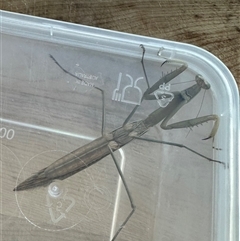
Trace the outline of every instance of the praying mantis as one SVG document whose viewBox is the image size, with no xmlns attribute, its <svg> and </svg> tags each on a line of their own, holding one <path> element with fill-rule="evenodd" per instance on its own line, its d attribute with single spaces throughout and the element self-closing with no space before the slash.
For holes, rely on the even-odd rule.
<svg viewBox="0 0 240 241">
<path fill-rule="evenodd" d="M 166 130 L 180 128 L 190 128 L 209 121 L 213 121 L 214 123 L 211 133 L 203 140 L 213 138 L 217 132 L 219 124 L 219 117 L 213 114 L 194 118 L 170 124 L 168 124 L 169 120 L 185 105 L 189 103 L 194 97 L 198 95 L 201 90 L 206 90 L 210 89 L 210 84 L 200 75 L 195 75 L 195 84 L 181 91 L 176 91 L 171 93 L 171 99 L 166 106 L 158 108 L 148 115 L 145 119 L 132 122 L 130 120 L 141 104 L 136 105 L 120 127 L 108 133 L 105 133 L 105 104 L 104 91 L 96 85 L 92 87 L 101 92 L 103 101 L 102 112 L 102 129 L 100 137 L 62 157 L 30 177 L 14 188 L 14 191 L 20 191 L 48 185 L 55 180 L 63 180 L 81 171 L 99 161 L 110 154 L 117 169 L 129 199 L 131 210 L 126 218 L 111 240 L 114 241 L 133 214 L 136 208 L 130 191 L 126 182 L 124 176 L 115 156 L 114 152 L 118 150 L 135 139 L 162 144 L 166 144 L 179 147 L 184 148 L 209 161 L 222 164 L 223 162 L 209 158 L 194 150 L 182 144 L 161 141 L 142 137 L 151 128 L 160 123 L 161 128 Z M 155 101 L 164 97 L 157 92 L 160 85 L 168 83 L 183 72 L 188 68 L 187 64 L 182 62 L 180 67 L 164 76 L 151 86 L 147 76 L 144 63 L 145 47 L 141 44 L 142 54 L 141 62 L 147 86 L 147 90 L 143 93 L 140 104 L 144 101 Z M 51 54 L 50 57 L 59 67 L 63 71 L 67 74 L 81 81 L 85 81 L 64 69 Z M 176 60 L 168 60 L 164 62 L 171 62 Z"/>
</svg>

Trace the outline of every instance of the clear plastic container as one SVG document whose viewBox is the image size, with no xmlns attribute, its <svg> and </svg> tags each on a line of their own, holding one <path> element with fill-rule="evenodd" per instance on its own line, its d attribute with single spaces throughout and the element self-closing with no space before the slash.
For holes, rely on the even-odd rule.
<svg viewBox="0 0 240 241">
<path fill-rule="evenodd" d="M 94 87 L 100 88 L 104 91 L 105 101 L 105 126 L 104 135 L 122 126 L 127 117 L 135 106 L 140 105 L 129 122 L 143 120 L 152 112 L 161 108 L 159 118 L 170 118 L 169 110 L 176 93 L 196 84 L 195 79 L 196 75 L 200 75 L 212 86 L 207 90 L 201 90 L 194 99 L 181 108 L 170 119 L 168 124 L 213 114 L 218 115 L 220 120 L 219 127 L 214 139 L 201 140 L 209 136 L 214 124 L 213 120 L 191 128 L 163 130 L 160 122 L 148 130 L 142 137 L 185 145 L 203 155 L 224 163 L 214 163 L 186 149 L 171 145 L 150 142 L 145 140 L 133 140 L 114 153 L 117 162 L 121 169 L 134 205 L 136 209 L 115 240 L 188 241 L 237 241 L 239 237 L 238 182 L 239 166 L 239 94 L 233 77 L 225 65 L 209 52 L 195 46 L 163 40 L 133 35 L 5 12 L 1 10 L 1 182 L 1 235 L 3 241 L 42 240 L 111 240 L 131 211 L 130 201 L 112 157 L 109 155 L 94 164 L 70 177 L 60 181 L 55 179 L 51 185 L 23 191 L 12 191 L 15 187 L 35 173 L 72 151 L 102 136 L 103 97 L 101 92 Z M 164 76 L 187 64 L 188 68 L 169 82 L 158 82 L 159 88 L 152 91 L 153 100 L 141 100 L 148 86 L 141 61 L 143 51 L 140 45 L 145 46 L 144 64 L 150 87 Z M 63 71 L 56 63 L 51 56 L 66 70 L 74 76 Z M 114 142 L 108 144 L 114 148 Z"/>
</svg>

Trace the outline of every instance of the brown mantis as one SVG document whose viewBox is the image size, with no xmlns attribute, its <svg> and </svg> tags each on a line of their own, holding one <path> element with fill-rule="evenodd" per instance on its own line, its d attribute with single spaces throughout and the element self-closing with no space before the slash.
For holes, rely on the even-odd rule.
<svg viewBox="0 0 240 241">
<path fill-rule="evenodd" d="M 135 206 L 130 192 L 120 167 L 117 162 L 114 152 L 135 139 L 138 139 L 146 141 L 171 145 L 184 148 L 212 162 L 221 163 L 223 162 L 211 159 L 181 144 L 161 141 L 142 137 L 150 128 L 160 123 L 161 128 L 165 129 L 184 128 L 196 126 L 208 121 L 214 121 L 214 125 L 210 135 L 206 139 L 214 137 L 217 131 L 219 123 L 219 119 L 217 115 L 209 115 L 195 118 L 170 124 L 168 124 L 169 121 L 177 112 L 183 106 L 189 102 L 203 89 L 205 90 L 210 89 L 210 84 L 200 75 L 196 75 L 195 80 L 196 83 L 190 87 L 181 91 L 171 92 L 172 98 L 165 108 L 160 107 L 148 115 L 148 117 L 139 121 L 129 122 L 140 105 L 136 105 L 124 122 L 121 127 L 118 128 L 107 134 L 104 132 L 105 126 L 105 118 L 104 91 L 96 86 L 92 87 L 101 92 L 103 101 L 102 114 L 102 136 L 91 142 L 79 148 L 57 160 L 47 167 L 41 170 L 24 181 L 17 186 L 13 191 L 20 191 L 48 185 L 56 179 L 63 180 L 81 171 L 99 161 L 108 155 L 112 157 L 127 193 L 130 203 L 132 209 L 112 239 L 114 241 L 118 235 L 135 211 Z M 146 82 L 148 87 L 141 99 L 141 103 L 145 100 L 157 100 L 163 96 L 157 94 L 156 90 L 163 84 L 166 84 L 187 69 L 187 65 L 182 63 L 181 67 L 164 76 L 150 87 L 145 68 L 144 63 L 145 47 L 141 45 L 142 50 L 143 50 L 141 62 Z M 85 81 L 65 70 L 54 57 L 50 55 L 54 62 L 67 74 L 81 81 Z"/>
</svg>

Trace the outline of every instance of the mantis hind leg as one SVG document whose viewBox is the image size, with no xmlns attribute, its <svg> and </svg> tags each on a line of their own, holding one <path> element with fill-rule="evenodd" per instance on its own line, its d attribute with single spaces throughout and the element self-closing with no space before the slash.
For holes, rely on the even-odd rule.
<svg viewBox="0 0 240 241">
<path fill-rule="evenodd" d="M 120 177 L 121 179 L 125 189 L 128 197 L 129 199 L 130 205 L 132 210 L 131 211 L 123 222 L 118 229 L 111 240 L 112 241 L 116 240 L 117 237 L 126 224 L 133 214 L 136 208 L 133 202 L 133 200 L 127 184 L 122 171 L 120 167 L 112 150 L 110 146 L 108 146 L 110 151 L 110 153 L 117 169 Z"/>
<path fill-rule="evenodd" d="M 120 177 L 122 181 L 128 197 L 129 199 L 132 210 L 131 211 L 128 215 L 125 220 L 121 225 L 119 229 L 117 230 L 115 234 L 111 240 L 112 241 L 116 240 L 116 238 L 128 221 L 134 212 L 135 210 L 135 208 L 132 197 L 129 190 L 123 174 L 121 169 L 117 162 L 117 161 L 112 150 L 110 146 L 109 147 L 110 153 L 112 157 L 118 172 Z M 104 90 L 101 89 L 101 88 L 94 86 L 92 87 L 100 91 L 102 95 L 102 103 L 103 101 L 102 108 L 102 132 L 101 130 L 102 135 L 104 134 L 105 126 L 105 101 Z M 50 54 L 50 59 L 51 57 L 58 67 L 67 74 L 73 77 L 74 78 L 84 82 L 85 83 L 87 83 L 88 82 L 71 73 L 61 66 L 55 58 L 51 55 Z"/>
</svg>

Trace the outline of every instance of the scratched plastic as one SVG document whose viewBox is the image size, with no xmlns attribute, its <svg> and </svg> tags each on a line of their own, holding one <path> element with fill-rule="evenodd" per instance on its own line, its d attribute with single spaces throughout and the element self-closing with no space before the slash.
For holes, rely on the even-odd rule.
<svg viewBox="0 0 240 241">
<path fill-rule="evenodd" d="M 102 122 L 102 94 L 92 86 L 104 89 L 106 117 L 105 134 L 120 127 L 135 106 L 140 105 L 131 121 L 144 119 L 157 108 L 167 108 L 174 98 L 174 93 L 192 86 L 196 75 L 201 75 L 211 86 L 210 90 L 200 92 L 192 101 L 182 108 L 171 118 L 170 123 L 212 114 L 218 115 L 221 121 L 215 139 L 204 140 L 210 133 L 213 127 L 213 121 L 191 128 L 164 130 L 158 124 L 149 130 L 144 137 L 167 142 L 172 142 L 185 145 L 210 158 L 221 161 L 224 165 L 211 162 L 187 150 L 174 146 L 139 140 L 134 140 L 115 153 L 117 161 L 120 166 L 136 209 L 115 240 L 146 241 L 166 241 L 170 240 L 185 241 L 199 240 L 210 241 L 238 241 L 238 182 L 239 102 L 236 84 L 230 72 L 216 57 L 195 46 L 75 25 L 4 12 L 1 12 L 1 127 L 0 131 L 1 143 L 1 232 L 2 240 L 29 240 L 40 241 L 44 236 L 48 241 L 63 240 L 111 240 L 131 210 L 129 199 L 113 160 L 110 155 L 70 177 L 64 180 L 55 180 L 49 185 L 24 191 L 12 191 L 16 186 L 31 176 L 65 155 L 101 136 Z M 140 44 L 144 45 L 146 51 L 144 59 L 146 73 L 151 86 L 164 76 L 180 67 L 183 61 L 189 66 L 186 70 L 168 83 L 162 83 L 153 95 L 154 100 L 141 100 L 147 88 L 144 72 L 141 63 L 142 51 Z M 50 56 L 51 55 L 69 72 L 83 80 L 77 79 L 63 72 Z M 164 61 L 169 59 L 178 61 L 177 63 Z"/>
</svg>

